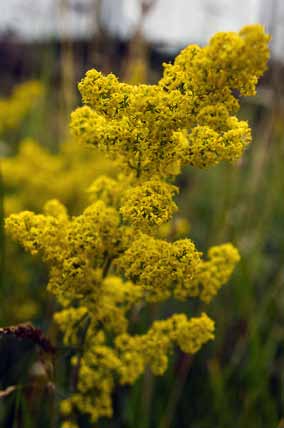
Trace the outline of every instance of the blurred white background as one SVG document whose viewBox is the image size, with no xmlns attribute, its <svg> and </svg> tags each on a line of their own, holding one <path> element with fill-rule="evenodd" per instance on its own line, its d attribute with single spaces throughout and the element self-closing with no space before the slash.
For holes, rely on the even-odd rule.
<svg viewBox="0 0 284 428">
<path fill-rule="evenodd" d="M 154 0 L 153 6 L 145 18 L 142 28 L 145 38 L 153 44 L 167 50 L 177 50 L 189 43 L 205 44 L 209 37 L 217 31 L 237 30 L 243 25 L 257 22 L 262 23 L 273 36 L 272 49 L 274 58 L 284 60 L 284 0 Z M 2 1 L 0 19 L 0 37 L 12 36 L 17 39 L 30 40 L 39 40 L 66 37 L 82 39 L 93 37 L 97 28 L 97 19 L 110 32 L 123 39 L 129 38 L 137 28 L 141 13 L 141 1 L 147 4 L 147 0 L 10 0 Z M 96 16 L 99 9 L 100 17 Z"/>
</svg>

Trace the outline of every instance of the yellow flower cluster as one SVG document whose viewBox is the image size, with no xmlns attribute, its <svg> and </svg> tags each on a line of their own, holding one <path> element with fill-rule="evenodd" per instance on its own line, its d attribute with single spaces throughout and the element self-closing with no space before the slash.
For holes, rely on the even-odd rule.
<svg viewBox="0 0 284 428">
<path fill-rule="evenodd" d="M 194 354 L 205 343 L 213 338 L 214 324 L 205 313 L 198 318 L 188 318 L 186 314 L 176 314 L 165 320 L 155 321 L 145 334 L 129 334 L 129 324 L 132 315 L 149 302 L 158 302 L 170 298 L 182 300 L 195 296 L 208 303 L 231 276 L 240 254 L 230 243 L 210 248 L 207 261 L 188 238 L 175 240 L 170 231 L 179 228 L 174 219 L 172 228 L 167 226 L 177 208 L 173 198 L 178 189 L 171 182 L 182 166 L 189 164 L 200 167 L 211 166 L 223 160 L 234 160 L 239 158 L 250 139 L 250 133 L 247 123 L 240 121 L 233 115 L 238 109 L 235 91 L 243 95 L 252 95 L 258 78 L 264 71 L 268 55 L 268 37 L 259 25 L 246 27 L 239 33 L 220 33 L 213 37 L 207 47 L 190 46 L 180 53 L 172 65 L 166 65 L 163 77 L 157 85 L 131 85 L 121 82 L 113 75 L 104 76 L 96 70 L 89 71 L 79 86 L 85 106 L 72 113 L 71 127 L 75 136 L 83 142 L 94 146 L 121 165 L 121 173 L 117 178 L 104 176 L 97 178 L 89 188 L 92 203 L 79 216 L 69 217 L 65 207 L 54 199 L 45 205 L 44 214 L 37 214 L 27 211 L 10 216 L 6 222 L 7 231 L 32 254 L 39 253 L 50 268 L 48 288 L 63 306 L 63 310 L 55 315 L 66 344 L 79 348 L 72 360 L 75 372 L 72 395 L 62 403 L 62 411 L 73 424 L 78 412 L 88 413 L 92 422 L 103 416 L 111 417 L 112 411 L 111 396 L 116 383 L 133 383 L 149 365 L 154 374 L 162 374 L 166 370 L 169 356 L 176 345 L 185 353 Z M 187 224 L 183 222 L 181 229 L 187 229 Z"/>
<path fill-rule="evenodd" d="M 88 334 L 88 343 L 80 364 L 78 392 L 62 402 L 62 411 L 66 416 L 70 415 L 74 407 L 82 412 L 90 415 L 91 420 L 95 421 L 101 417 L 112 417 L 112 411 L 111 394 L 114 387 L 114 379 L 118 377 L 120 384 L 133 384 L 148 365 L 155 375 L 161 375 L 167 370 L 168 358 L 177 344 L 184 353 L 195 354 L 207 340 L 213 339 L 214 323 L 205 313 L 199 317 L 189 319 L 183 314 L 176 314 L 166 320 L 155 321 L 146 333 L 142 335 L 130 335 L 126 333 L 117 335 L 112 346 L 106 345 L 106 336 L 101 332 L 95 335 L 91 325 Z M 57 316 L 57 320 L 61 322 L 61 326 L 71 318 L 67 317 Z M 77 364 L 78 360 L 74 358 L 73 364 Z"/>
<path fill-rule="evenodd" d="M 0 98 L 0 136 L 5 132 L 18 127 L 21 122 L 29 111 L 33 108 L 35 103 L 43 93 L 43 88 L 40 82 L 36 81 L 30 81 L 17 85 L 9 98 Z"/>
<path fill-rule="evenodd" d="M 207 261 L 202 261 L 199 266 L 196 284 L 198 285 L 200 299 L 208 304 L 217 293 L 221 286 L 225 285 L 232 274 L 235 264 L 239 262 L 240 258 L 238 251 L 232 244 L 228 243 L 222 245 L 210 247 L 208 254 L 209 260 Z"/>
<path fill-rule="evenodd" d="M 82 147 L 73 141 L 69 141 L 60 145 L 58 153 L 52 153 L 35 141 L 27 138 L 20 143 L 17 155 L 1 159 L 2 172 L 6 191 L 5 204 L 5 212 L 9 214 L 28 209 L 40 212 L 45 202 L 51 198 L 56 198 L 66 205 L 72 213 L 79 213 L 87 204 L 89 199 L 86 190 L 91 184 L 94 179 L 104 173 L 113 174 L 115 171 L 114 166 L 101 154 L 87 148 Z"/>
<path fill-rule="evenodd" d="M 182 351 L 189 354 L 193 354 L 197 352 L 203 344 L 209 340 L 213 339 L 214 323 L 204 312 L 200 317 L 188 319 L 186 315 L 182 314 L 176 314 L 166 320 L 159 321 L 155 321 L 146 334 L 142 335 L 132 336 L 124 334 L 117 337 L 115 343 L 120 355 L 121 364 L 118 368 L 121 376 L 121 383 L 133 383 L 141 373 L 145 370 L 145 366 L 149 365 L 154 374 L 158 375 L 162 375 L 167 368 L 168 362 L 168 356 L 174 345 L 179 346 Z"/>
<path fill-rule="evenodd" d="M 65 301 L 71 290 L 71 297 L 81 297 L 82 293 L 93 288 L 95 283 L 99 281 L 97 272 L 94 266 L 102 267 L 107 253 L 114 257 L 126 239 L 122 230 L 118 229 L 119 219 L 118 214 L 114 208 L 108 207 L 100 200 L 91 205 L 79 216 L 68 219 L 65 207 L 55 200 L 51 200 L 45 206 L 45 215 L 24 211 L 18 214 L 11 215 L 6 221 L 6 225 L 13 237 L 21 242 L 25 248 L 32 254 L 41 253 L 45 261 L 51 265 L 49 288 L 57 297 L 61 301 Z"/>
<path fill-rule="evenodd" d="M 123 204 L 120 211 L 124 219 L 138 228 L 147 229 L 153 226 L 158 226 L 169 221 L 172 217 L 177 208 L 176 204 L 172 201 L 173 194 L 178 191 L 177 187 L 169 184 L 158 179 L 153 179 L 144 182 L 140 185 L 132 187 L 125 192 Z"/>
<path fill-rule="evenodd" d="M 107 205 L 118 207 L 120 206 L 121 197 L 124 187 L 125 189 L 126 184 L 124 181 L 125 177 L 120 176 L 118 180 L 116 180 L 104 175 L 102 175 L 93 181 L 91 185 L 88 189 L 90 201 L 102 200 Z"/>
<path fill-rule="evenodd" d="M 116 170 L 113 164 L 101 154 L 89 148 L 77 144 L 71 139 L 61 144 L 56 152 L 52 153 L 34 140 L 27 138 L 20 142 L 17 154 L 1 159 L 1 167 L 5 188 L 4 206 L 6 215 L 28 209 L 37 212 L 41 212 L 43 206 L 48 199 L 57 198 L 68 208 L 68 213 L 79 214 L 88 204 L 92 194 L 92 190 L 88 193 L 88 188 L 96 177 L 101 177 L 101 174 L 114 175 Z M 17 284 L 18 294 L 10 293 L 10 297 L 14 305 L 6 304 L 9 311 L 9 319 L 13 322 L 29 320 L 41 309 L 41 305 L 45 304 L 44 300 L 38 301 L 32 300 L 30 294 L 30 283 L 32 276 L 30 265 L 30 260 L 12 240 L 6 239 L 6 252 L 7 258 L 6 267 L 7 275 L 11 284 Z M 34 270 L 41 269 L 39 264 Z M 15 308 L 13 316 L 11 308 Z M 17 296 L 17 304 L 14 303 Z M 108 180 L 112 180 L 109 176 Z"/>
<path fill-rule="evenodd" d="M 118 258 L 116 262 L 118 266 L 130 280 L 142 286 L 145 290 L 147 299 L 157 301 L 164 300 L 173 295 L 178 298 L 189 297 L 192 295 L 191 287 L 199 266 L 201 253 L 197 252 L 192 241 L 188 239 L 178 240 L 172 243 L 165 240 L 157 239 L 148 235 L 142 234 L 140 238 L 135 240 L 125 252 Z"/>
<path fill-rule="evenodd" d="M 94 145 L 112 157 L 120 157 L 126 169 L 134 172 L 138 176 L 151 177 L 154 171 L 163 177 L 178 174 L 181 166 L 188 164 L 200 167 L 210 166 L 224 160 L 234 161 L 240 157 L 245 147 L 250 141 L 250 131 L 246 122 L 238 120 L 234 115 L 240 106 L 232 91 L 239 91 L 241 95 L 253 95 L 258 78 L 264 71 L 268 57 L 267 43 L 269 39 L 260 25 L 246 26 L 240 33 L 219 33 L 213 37 L 207 47 L 189 46 L 180 53 L 173 64 L 165 65 L 163 78 L 155 85 L 133 85 L 122 83 L 113 75 L 104 76 L 96 70 L 89 71 L 79 86 L 85 106 L 78 109 L 72 114 L 71 128 L 76 136 L 83 142 Z"/>
</svg>

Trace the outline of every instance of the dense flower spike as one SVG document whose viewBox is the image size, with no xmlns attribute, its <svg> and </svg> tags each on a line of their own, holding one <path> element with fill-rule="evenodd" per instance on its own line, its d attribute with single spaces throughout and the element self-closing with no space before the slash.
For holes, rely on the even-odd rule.
<svg viewBox="0 0 284 428">
<path fill-rule="evenodd" d="M 118 266 L 121 268 L 127 277 L 144 288 L 148 299 L 157 301 L 167 299 L 172 295 L 184 298 L 197 294 L 190 290 L 200 262 L 200 254 L 196 250 L 193 242 L 188 239 L 178 240 L 172 243 L 143 234 L 140 238 L 134 241 L 133 243 L 117 261 Z"/>
<path fill-rule="evenodd" d="M 13 215 L 5 223 L 10 234 L 33 254 L 40 253 L 50 268 L 49 288 L 64 308 L 54 316 L 64 336 L 65 344 L 79 349 L 71 361 L 76 373 L 73 393 L 62 404 L 62 412 L 73 424 L 78 411 L 89 414 L 91 422 L 112 415 L 112 393 L 116 383 L 131 384 L 142 374 L 147 366 L 157 375 L 163 374 L 167 367 L 169 357 L 176 345 L 184 353 L 193 354 L 214 337 L 214 323 L 204 312 L 200 317 L 188 318 L 186 314 L 175 314 L 164 320 L 155 321 L 144 334 L 129 333 L 129 323 L 148 302 L 159 302 L 171 298 L 179 300 L 198 297 L 207 304 L 229 279 L 240 257 L 232 243 L 211 247 L 206 261 L 189 238 L 175 239 L 182 229 L 187 233 L 188 223 L 172 219 L 177 207 L 173 199 L 179 188 L 170 183 L 184 165 L 207 167 L 215 165 L 224 160 L 233 161 L 239 158 L 251 138 L 248 124 L 234 116 L 240 106 L 234 94 L 253 95 L 257 81 L 265 69 L 268 56 L 268 37 L 260 25 L 245 27 L 240 33 L 220 33 L 213 37 L 207 47 L 189 46 L 180 53 L 173 64 L 166 65 L 162 79 L 155 85 L 131 85 L 121 82 L 113 75 L 104 76 L 96 70 L 89 71 L 79 86 L 85 105 L 72 114 L 71 127 L 75 136 L 84 143 L 94 146 L 119 164 L 121 171 L 117 178 L 105 176 L 98 177 L 89 188 L 91 203 L 78 217 L 69 217 L 64 206 L 53 199 L 45 205 L 44 214 L 37 214 L 27 211 Z"/>
<path fill-rule="evenodd" d="M 239 121 L 234 115 L 240 106 L 232 91 L 238 91 L 242 95 L 254 95 L 256 82 L 265 69 L 268 56 L 267 43 L 269 39 L 260 25 L 253 25 L 244 28 L 240 33 L 219 33 L 213 37 L 207 47 L 189 46 L 180 53 L 173 64 L 165 65 L 164 75 L 157 85 L 131 85 L 121 82 L 113 75 L 104 76 L 96 70 L 89 71 L 79 86 L 85 106 L 78 109 L 72 114 L 71 126 L 74 134 L 82 141 L 93 145 L 113 157 L 120 157 L 126 169 L 134 171 L 137 176 L 150 177 L 154 170 L 162 176 L 178 175 L 181 165 L 189 164 L 200 167 L 210 166 L 224 160 L 234 161 L 240 157 L 245 147 L 250 141 L 250 131 L 246 122 Z"/>
<path fill-rule="evenodd" d="M 164 182 L 158 179 L 151 179 L 153 180 L 146 181 L 142 184 L 131 188 L 127 191 L 125 193 L 123 204 L 120 211 L 124 219 L 138 228 L 146 229 L 152 226 L 158 226 L 169 221 L 177 208 L 176 204 L 172 201 L 173 194 L 179 191 L 177 187 Z"/>
</svg>

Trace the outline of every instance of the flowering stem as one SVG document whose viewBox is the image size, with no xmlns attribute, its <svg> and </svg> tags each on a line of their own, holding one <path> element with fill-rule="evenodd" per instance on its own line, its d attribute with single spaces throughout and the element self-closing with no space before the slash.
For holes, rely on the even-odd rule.
<svg viewBox="0 0 284 428">
<path fill-rule="evenodd" d="M 85 341 L 91 321 L 91 319 L 89 315 L 87 315 L 84 321 L 84 325 L 81 333 L 79 347 L 80 353 L 78 357 L 78 362 L 74 368 L 71 385 L 73 393 L 75 390 L 76 392 L 78 381 L 79 373 L 81 362 L 82 357 L 84 349 L 83 350 Z M 105 263 L 102 275 L 104 279 L 107 275 L 111 266 L 112 260 L 112 258 L 108 257 L 107 256 Z"/>
</svg>

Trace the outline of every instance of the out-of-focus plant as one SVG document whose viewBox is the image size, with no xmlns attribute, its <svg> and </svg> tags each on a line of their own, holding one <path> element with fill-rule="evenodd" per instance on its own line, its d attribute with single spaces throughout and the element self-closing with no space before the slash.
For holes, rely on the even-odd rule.
<svg viewBox="0 0 284 428">
<path fill-rule="evenodd" d="M 230 243 L 211 247 L 208 252 L 208 259 L 204 259 L 190 239 L 160 239 L 160 227 L 171 220 L 177 208 L 173 198 L 179 189 L 172 182 L 186 164 L 201 168 L 217 165 L 221 161 L 236 161 L 252 138 L 248 124 L 234 116 L 240 107 L 234 92 L 249 96 L 255 95 L 255 85 L 265 69 L 268 56 L 268 37 L 259 25 L 244 27 L 239 33 L 217 33 L 207 47 L 189 46 L 180 53 L 173 64 L 166 65 L 162 79 L 155 85 L 131 85 L 119 82 L 114 75 L 104 76 L 95 70 L 89 71 L 79 86 L 85 106 L 78 109 L 72 114 L 71 126 L 74 136 L 86 144 L 93 145 L 119 164 L 122 173 L 115 179 L 103 175 L 93 182 L 91 189 L 93 203 L 86 208 L 81 215 L 70 218 L 64 205 L 56 200 L 49 201 L 45 206 L 43 215 L 26 211 L 10 216 L 6 223 L 7 231 L 32 254 L 40 254 L 50 268 L 48 288 L 64 308 L 54 316 L 63 333 L 65 345 L 75 350 L 70 362 L 73 367 L 70 397 L 62 401 L 61 409 L 66 418 L 65 427 L 76 426 L 78 413 L 86 413 L 93 423 L 101 417 L 112 415 L 112 394 L 116 384 L 133 384 L 148 366 L 156 376 L 163 374 L 167 368 L 169 358 L 176 346 L 189 355 L 196 353 L 203 344 L 214 338 L 214 322 L 204 313 L 198 317 L 189 317 L 185 314 L 176 313 L 164 320 L 154 321 L 146 332 L 137 334 L 135 323 L 131 323 L 133 313 L 139 314 L 144 306 L 173 299 L 183 301 L 195 297 L 208 304 L 229 279 L 239 258 L 238 250 Z"/>
<path fill-rule="evenodd" d="M 0 98 L 0 137 L 5 133 L 18 127 L 23 120 L 27 114 L 34 106 L 34 102 L 42 96 L 44 89 L 42 85 L 38 80 L 31 81 L 25 82 L 16 86 L 10 96 L 6 98 Z"/>
<path fill-rule="evenodd" d="M 38 80 L 32 80 L 15 86 L 10 96 L 0 98 L 0 172 L 0 261 L 0 279 L 1 291 L 3 291 L 6 280 L 7 266 L 5 260 L 8 253 L 6 246 L 6 241 L 2 232 L 2 222 L 5 210 L 4 198 L 5 194 L 5 175 L 3 171 L 4 156 L 11 151 L 11 147 L 5 141 L 5 139 L 9 133 L 15 129 L 18 129 L 30 112 L 35 108 L 37 103 L 44 93 L 44 87 Z M 4 313 L 4 307 L 1 314 L 1 318 L 5 318 Z M 25 276 L 25 272 L 23 272 L 23 280 Z M 18 283 L 21 284 L 21 279 Z"/>
<path fill-rule="evenodd" d="M 72 214 L 78 213 L 86 206 L 89 197 L 87 190 L 94 179 L 102 174 L 108 174 L 113 175 L 115 172 L 110 161 L 105 158 L 102 154 L 79 145 L 72 140 L 60 145 L 58 152 L 52 153 L 34 140 L 30 139 L 25 139 L 20 143 L 18 152 L 15 156 L 7 157 L 2 160 L 2 168 L 6 191 L 5 204 L 5 213 L 9 214 L 26 209 L 33 210 L 39 212 L 46 201 L 51 198 L 56 198 L 63 202 Z"/>
<path fill-rule="evenodd" d="M 52 152 L 32 139 L 27 138 L 11 147 L 9 136 L 13 133 L 17 134 L 21 128 L 22 123 L 28 115 L 33 113 L 38 102 L 44 94 L 44 86 L 38 81 L 29 81 L 15 87 L 10 97 L 0 100 L 0 134 L 4 139 L 1 148 L 1 155 L 6 155 L 1 158 L 1 218 L 14 212 L 29 209 L 39 212 L 46 201 L 52 197 L 60 199 L 68 208 L 71 213 L 78 213 L 87 204 L 88 198 L 87 188 L 95 177 L 103 173 L 111 173 L 110 168 L 114 169 L 103 155 L 79 146 L 71 140 L 60 145 L 57 151 Z M 1 284 L 3 294 L 5 289 L 5 299 L 6 303 L 1 312 L 1 318 L 14 323 L 25 320 L 29 320 L 39 315 L 44 303 L 40 287 L 34 287 L 43 274 L 41 265 L 31 267 L 30 258 L 23 254 L 22 249 L 8 238 L 4 241 L 4 237 L 1 233 Z M 4 275 L 4 254 L 5 258 L 5 278 Z"/>
<path fill-rule="evenodd" d="M 115 170 L 109 161 L 102 154 L 79 145 L 72 141 L 61 144 L 57 153 L 52 153 L 34 140 L 25 138 L 19 145 L 17 154 L 2 159 L 2 171 L 5 188 L 4 210 L 6 215 L 27 209 L 39 212 L 46 201 L 52 197 L 60 199 L 72 214 L 79 213 L 88 203 L 90 194 L 87 190 L 95 178 L 102 174 L 114 174 Z M 38 277 L 42 277 L 42 268 L 40 264 L 35 270 L 35 265 L 31 268 L 30 258 L 23 254 L 21 249 L 10 239 L 6 239 L 6 280 L 10 289 L 17 285 L 17 293 L 9 293 L 6 297 L 7 306 L 3 310 L 2 316 L 10 321 L 15 322 L 33 319 L 39 312 L 46 299 L 39 298 L 42 294 L 40 288 L 35 292 L 34 287 L 30 287 L 33 278 L 33 282 L 38 282 Z"/>
</svg>

